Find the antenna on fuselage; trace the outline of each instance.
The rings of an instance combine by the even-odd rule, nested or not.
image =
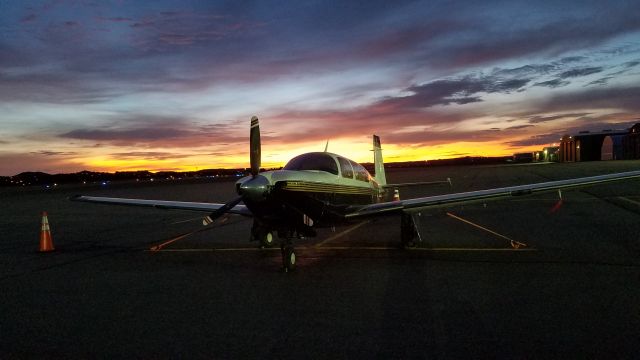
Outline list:
[[[324,151],[325,153],[328,152],[329,139],[327,139]]]

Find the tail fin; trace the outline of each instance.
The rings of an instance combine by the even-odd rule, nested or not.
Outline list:
[[[373,141],[374,161],[375,175],[374,177],[378,184],[383,186],[387,184],[385,171],[384,164],[382,156],[382,151],[380,142],[380,138],[376,135],[373,135]]]

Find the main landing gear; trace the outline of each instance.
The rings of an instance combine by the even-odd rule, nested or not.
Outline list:
[[[254,222],[251,232],[251,236],[250,241],[259,241],[261,248],[269,248],[273,247],[275,240],[275,235],[274,231],[267,228],[259,225]]]
[[[288,239],[281,243],[281,248],[283,267],[284,272],[290,272],[295,270],[296,264],[296,256],[293,243]]]
[[[416,246],[416,242],[421,242],[422,240],[416,223],[422,215],[421,213],[409,213],[403,212],[401,216],[401,244],[402,248],[412,248]]]

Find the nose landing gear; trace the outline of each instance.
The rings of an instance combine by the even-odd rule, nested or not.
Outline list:
[[[290,272],[295,270],[296,266],[296,256],[294,248],[290,241],[286,241],[281,244],[281,251],[282,255],[283,267],[284,272]]]

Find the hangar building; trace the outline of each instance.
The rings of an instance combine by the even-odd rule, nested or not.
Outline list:
[[[604,160],[640,159],[640,122],[627,130],[604,130],[600,132],[581,131],[578,135],[566,135],[562,137],[560,145],[558,158],[560,162],[570,162]]]

